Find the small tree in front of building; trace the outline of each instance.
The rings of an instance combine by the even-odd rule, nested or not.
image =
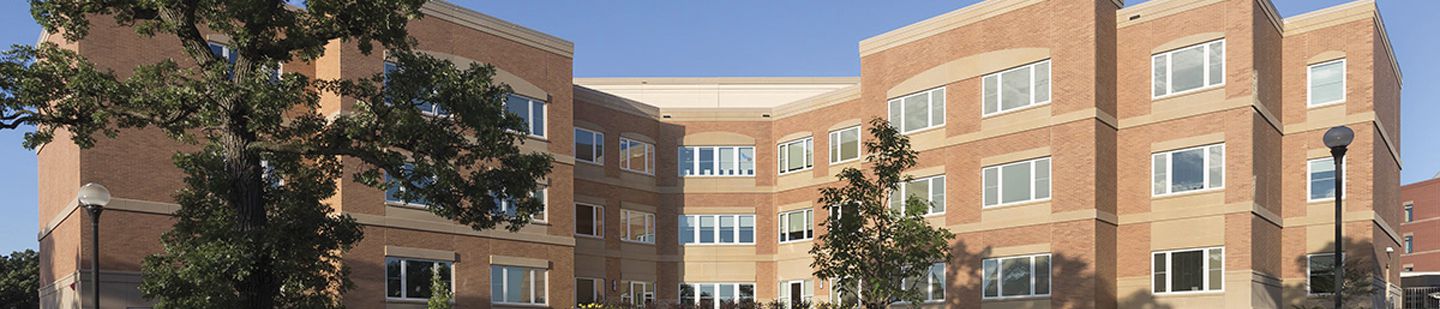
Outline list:
[[[923,278],[931,265],[950,260],[949,243],[956,235],[943,228],[930,226],[923,216],[931,203],[918,196],[906,196],[902,207],[889,207],[889,199],[892,194],[900,194],[898,188],[911,179],[903,173],[917,163],[918,154],[910,147],[908,138],[883,119],[875,118],[870,121],[870,139],[863,143],[867,154],[864,166],[869,169],[845,168],[837,177],[843,182],[842,186],[821,188],[819,202],[828,212],[829,216],[821,225],[824,229],[809,252],[814,258],[812,265],[816,277],[832,279],[831,289],[845,295],[845,305],[876,309],[898,302],[920,303],[924,300],[924,284],[914,278]]]
[[[427,309],[451,309],[453,297],[448,282],[442,278],[441,273],[449,270],[438,265],[432,268],[431,289],[431,296],[428,300],[427,305]]]

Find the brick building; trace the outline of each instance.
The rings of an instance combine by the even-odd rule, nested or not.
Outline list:
[[[1434,178],[1406,185],[1401,188],[1402,213],[1400,227],[1402,270],[1406,272],[1431,273],[1440,273],[1440,173]]]
[[[1127,7],[1119,0],[988,0],[859,42],[861,76],[848,78],[572,78],[572,43],[438,0],[424,6],[427,17],[410,25],[422,51],[460,63],[492,63],[516,93],[508,103],[531,122],[525,149],[553,154],[556,167],[546,181],[547,215],[518,232],[476,231],[432,216],[420,206],[392,201],[382,191],[345,181],[331,205],[366,225],[366,238],[346,256],[355,286],[344,301],[352,308],[423,308],[425,288],[410,275],[438,264],[448,268],[459,308],[563,307],[598,299],[719,307],[722,301],[790,299],[831,300],[830,282],[812,276],[807,252],[826,214],[814,200],[842,168],[861,166],[865,119],[885,117],[907,134],[921,158],[903,192],[933,201],[927,220],[958,234],[952,242],[955,258],[930,268],[924,307],[983,308],[1287,308],[1293,304],[1324,303],[1326,287],[1310,285],[1309,278],[1329,276],[1335,173],[1319,136],[1328,128],[1344,124],[1357,132],[1347,160],[1345,226],[1347,252],[1368,260],[1381,291],[1372,307],[1390,308],[1398,298],[1399,262],[1385,250],[1400,247],[1399,138],[1400,72],[1374,2],[1359,1],[1282,19],[1268,0],[1153,0]],[[81,308],[88,271],[89,226],[76,209],[74,190],[88,181],[108,185],[116,198],[106,216],[101,262],[104,301],[144,308],[136,287],[140,259],[159,250],[158,236],[166,230],[181,176],[163,149],[182,149],[157,131],[135,130],[81,151],[62,136],[39,153],[42,298],[46,308]],[[98,22],[85,41],[66,44],[103,66],[121,70],[179,53],[172,41],[140,38],[129,29]],[[286,63],[285,70],[322,78],[352,78],[381,73],[386,65],[380,53],[369,55],[338,42],[314,63]],[[321,108],[328,114],[353,108],[349,98],[325,97]],[[211,35],[218,46],[229,39]]]

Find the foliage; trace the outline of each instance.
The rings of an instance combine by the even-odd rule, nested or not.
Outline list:
[[[901,284],[905,278],[922,278],[930,265],[950,259],[949,242],[955,235],[944,228],[931,227],[923,216],[930,203],[916,196],[907,197],[903,211],[887,207],[888,196],[897,191],[899,185],[910,180],[903,172],[916,164],[917,153],[910,148],[909,141],[885,120],[877,118],[871,120],[870,139],[865,142],[867,153],[866,164],[871,170],[870,174],[855,168],[847,168],[838,174],[843,186],[822,188],[819,202],[830,214],[822,224],[826,231],[818,236],[810,252],[815,258],[811,265],[817,277],[835,279],[833,286],[848,295],[864,295],[857,305],[869,308],[883,308],[895,302],[921,302],[924,298],[915,288]],[[912,280],[911,285],[920,284]]]
[[[427,305],[427,309],[451,309],[453,296],[450,290],[449,283],[442,279],[441,272],[449,271],[438,265],[433,267],[431,271],[432,275],[431,282],[431,296],[428,300]]]
[[[1341,301],[1342,307],[1355,309],[1370,308],[1371,300],[1378,291],[1375,286],[1376,275],[1372,269],[1374,261],[1360,257],[1353,257],[1346,253],[1342,276]],[[1309,304],[1299,305],[1292,305],[1292,309],[1323,309],[1332,308],[1334,303],[1334,294],[1322,294],[1324,295],[1308,298]],[[1320,284],[1327,288],[1333,287],[1333,282],[1312,282],[1308,284]]]
[[[0,256],[0,308],[8,309],[39,308],[38,294],[40,281],[38,275],[39,270],[38,255],[36,251],[28,249],[23,251],[14,251],[8,256]]]
[[[181,143],[195,145],[175,154],[174,161],[187,175],[175,198],[180,207],[174,228],[162,236],[163,252],[145,259],[141,291],[160,308],[339,308],[341,297],[350,284],[341,256],[363,237],[359,223],[322,202],[333,197],[341,177],[375,188],[404,187],[399,196],[408,201],[425,201],[433,213],[479,230],[500,226],[516,231],[544,206],[528,195],[551,167],[548,155],[522,153],[517,145],[524,137],[524,120],[504,110],[508,86],[490,82],[496,70],[486,64],[457,68],[455,64],[412,52],[414,41],[405,30],[426,0],[307,0],[300,8],[275,0],[98,1],[82,0],[30,0],[32,15],[46,30],[76,42],[88,35],[92,21],[112,20],[162,44],[177,43],[184,55],[134,67],[103,68],[54,43],[14,47],[0,55],[0,129],[35,128],[26,134],[23,146],[32,149],[52,141],[61,130],[83,149],[94,146],[99,138],[113,138],[128,129],[155,128]],[[294,73],[271,76],[279,63],[317,60],[332,40],[356,45],[366,55],[379,48],[401,69],[391,75],[339,80],[314,79]],[[324,93],[356,100],[344,113],[320,114],[320,98]],[[205,33],[224,34],[235,57],[228,59],[211,53]],[[515,215],[499,211],[496,196],[519,197]],[[419,103],[438,105],[450,114],[435,117],[419,110]]]

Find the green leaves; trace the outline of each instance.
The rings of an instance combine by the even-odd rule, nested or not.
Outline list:
[[[39,299],[36,292],[39,288],[39,265],[38,252],[28,249],[23,251],[14,251],[8,256],[0,256],[0,308],[8,309],[39,308]]]

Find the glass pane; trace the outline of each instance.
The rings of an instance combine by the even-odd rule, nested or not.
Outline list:
[[[1046,61],[1035,65],[1034,69],[1035,89],[1035,102],[1048,102],[1050,99],[1050,61]]]
[[[386,261],[386,286],[387,288],[386,297],[393,297],[397,298],[402,296],[401,292],[403,283],[401,275],[401,261],[399,260],[391,259]]]
[[[1171,270],[1172,279],[1171,284],[1171,292],[1192,291],[1199,291],[1204,289],[1204,283],[1203,279],[1204,273],[1204,256],[1203,251],[1198,251],[1171,252],[1171,263],[1173,263]]]
[[[1034,161],[1035,195],[1036,199],[1050,198],[1050,177],[1051,167],[1049,158],[1047,159]]]
[[[719,216],[719,237],[720,243],[733,243],[737,240],[735,238],[736,224],[736,218],[733,216]]]
[[[681,148],[679,155],[679,166],[682,175],[695,175],[694,166],[695,162],[694,157],[695,153],[693,148]]]
[[[1000,110],[1004,111],[1027,106],[1032,102],[1031,92],[1032,90],[1031,71],[1027,69],[1020,69],[1007,72],[1001,74],[1001,106]]]
[[[547,299],[546,299],[548,287],[548,279],[547,272],[543,270],[532,270],[532,277],[535,285],[534,290],[534,298],[533,303],[546,303]]]
[[[1208,151],[1209,161],[1207,166],[1209,181],[1207,188],[1218,188],[1223,186],[1224,175],[1223,171],[1224,167],[1224,162],[1223,145],[1212,146],[1207,147]]]
[[[736,285],[732,284],[717,284],[717,299],[724,301],[734,301],[736,298]]]
[[[998,280],[999,268],[996,260],[990,259],[992,260],[984,260],[982,265],[983,271],[983,295],[987,297],[994,297],[999,296],[998,291]]]
[[[945,278],[944,263],[936,263],[931,266],[928,273],[928,288],[929,296],[926,300],[939,300],[944,298]]]
[[[718,154],[719,168],[718,168],[720,175],[738,175],[736,152],[736,148],[732,147],[720,147]]]
[[[698,149],[699,153],[699,175],[717,175],[715,167],[715,159],[716,155],[714,147],[701,147]]]
[[[840,161],[840,150],[841,146],[840,136],[840,132],[830,132],[828,136],[828,154],[829,162],[835,162]]]
[[[532,129],[531,133],[540,136],[544,136],[546,123],[545,122],[545,103],[538,101],[532,101],[532,113],[530,118],[528,119]]]
[[[715,237],[716,217],[712,216],[700,216],[700,232],[699,230],[700,238],[700,243],[715,243]]]
[[[841,160],[846,160],[856,158],[859,156],[859,151],[860,147],[859,140],[859,129],[854,129],[841,132]]]
[[[740,284],[739,287],[739,298],[743,300],[754,300],[754,285],[748,284]]]
[[[1333,159],[1323,159],[1319,160],[1314,160],[1309,162],[1309,176],[1310,190],[1309,195],[1310,199],[1318,199],[1333,198],[1335,193],[1335,171]]]
[[[739,170],[742,175],[754,175],[754,147],[741,147],[739,150]]]
[[[999,104],[998,100],[999,96],[999,90],[998,75],[990,75],[983,78],[983,102],[984,114],[989,114],[997,112]]]
[[[787,225],[786,232],[787,239],[802,239],[805,237],[804,233],[807,228],[806,226],[805,217],[803,212],[793,212],[786,215],[784,219]]]
[[[1031,186],[1030,163],[1022,163],[1001,167],[1001,177],[1002,203],[1008,203],[1031,200]]]
[[[1162,253],[1157,253],[1152,256],[1153,266],[1152,270],[1154,277],[1153,283],[1154,292],[1166,292],[1167,282],[1166,274],[1167,270],[1166,255]]]
[[[582,205],[576,205],[576,234],[596,236],[596,227],[594,224],[595,220],[593,207]]]
[[[1153,194],[1163,194],[1168,193],[1168,156],[1167,154],[1157,154],[1152,156],[1152,163],[1153,167],[1152,171],[1153,175]]]
[[[998,204],[999,196],[999,173],[998,168],[987,168],[982,171],[984,184],[983,193],[984,205],[994,205]]]
[[[1343,80],[1344,76],[1344,62],[1337,61],[1325,64],[1313,66],[1310,69],[1309,77],[1310,81],[1310,98],[1309,103],[1313,104],[1333,102],[1343,100],[1344,98]]]
[[[744,243],[754,243],[754,230],[755,220],[753,216],[740,216],[739,229],[739,242]]]
[[[1171,180],[1170,192],[1181,192],[1197,190],[1205,188],[1204,148],[1174,152],[1171,155],[1172,162],[1171,173],[1172,173]]]
[[[492,302],[505,302],[505,290],[504,271],[503,267],[496,265],[491,265],[491,277],[490,275],[491,288]]]
[[[405,294],[407,298],[430,298],[431,268],[434,263],[426,261],[405,261],[405,274],[406,292]]]
[[[694,216],[682,216],[680,222],[681,225],[679,238],[682,244],[686,244],[693,243],[695,239],[695,232],[696,224]]]
[[[1029,258],[1013,258],[1002,260],[1003,271],[1002,296],[1029,295],[1031,292],[1031,264]]]
[[[590,279],[577,279],[575,284],[576,288],[576,304],[587,304],[596,302],[595,295],[595,282]]]
[[[1175,92],[1179,92],[1202,87],[1205,85],[1204,59],[1205,56],[1203,48],[1193,47],[1177,51],[1171,54],[1172,64],[1174,67],[1172,70],[1173,75],[1171,80],[1172,84],[1172,88]]]
[[[646,224],[645,213],[630,211],[626,213],[627,235],[627,239],[632,240],[642,240],[642,235],[645,235]]]
[[[1049,261],[1050,257],[1048,256],[1038,256],[1034,258],[1035,280],[1035,295],[1045,295],[1050,293],[1050,280],[1051,270]]]
[[[945,108],[945,92],[943,88],[930,91],[930,110],[931,108],[929,123],[932,125],[944,124]]]
[[[1168,94],[1168,73],[1167,62],[1168,56],[1164,55],[1159,55],[1152,58],[1152,90],[1154,96],[1160,96]]]
[[[806,151],[803,145],[803,140],[802,142],[791,144],[786,149],[786,157],[785,164],[786,171],[792,171],[802,169],[805,167],[805,155]]]
[[[915,181],[907,184],[906,191],[906,206],[911,206],[911,200],[917,199],[925,205],[920,209],[924,209],[923,213],[929,209],[929,181]]]
[[[526,302],[530,301],[531,291],[531,287],[529,277],[529,271],[521,268],[509,267],[505,267],[506,276],[505,283],[507,287],[506,296],[506,302]]]
[[[576,129],[575,132],[575,154],[577,160],[589,161],[593,162],[596,158],[594,151],[593,133]]]
[[[904,119],[904,131],[908,132],[928,127],[929,125],[929,107],[928,96],[924,94],[910,96],[904,99],[905,112]]]
[[[1313,294],[1332,293],[1334,290],[1334,262],[1333,255],[1312,255],[1309,259],[1309,291]]]
[[[1221,249],[1209,249],[1208,254],[1208,273],[1209,271],[1208,286],[1208,290],[1220,290],[1223,282],[1223,255]]]
[[[1223,42],[1216,42],[1209,44],[1208,50],[1209,64],[1208,71],[1209,81],[1207,85],[1217,85],[1223,83],[1224,79],[1223,80],[1224,53]]]
[[[945,178],[943,177],[932,178],[930,182],[930,195],[929,200],[931,201],[930,208],[928,213],[939,213],[944,211],[945,207]]]
[[[904,119],[903,116],[903,105],[901,104],[902,100],[898,99],[889,101],[889,121],[891,125],[897,128],[903,128]]]

